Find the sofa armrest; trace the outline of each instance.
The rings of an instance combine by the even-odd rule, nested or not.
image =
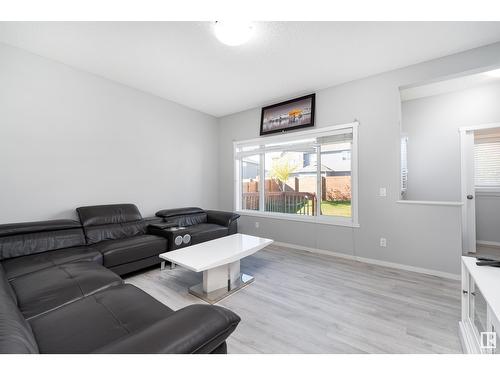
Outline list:
[[[95,353],[150,354],[184,354],[195,353],[199,354],[210,353],[219,347],[234,330],[240,321],[240,317],[231,311],[219,306],[197,305],[192,305],[179,310],[166,318],[140,331],[130,334],[99,349]]]
[[[148,226],[148,230],[151,229],[159,229],[161,230],[170,228],[179,226],[174,222],[160,222],[162,223],[149,224]]]
[[[218,211],[210,210],[206,210],[207,216],[207,222],[210,223],[217,224],[222,226],[229,227],[233,221],[236,221],[240,216],[240,215],[232,212]]]

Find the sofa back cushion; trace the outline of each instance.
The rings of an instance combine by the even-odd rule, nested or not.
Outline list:
[[[15,295],[10,285],[0,263],[0,354],[4,354],[8,353],[15,354],[27,353],[26,354],[39,352],[37,344],[30,326],[24,318],[19,310],[15,299]]]
[[[113,205],[104,205],[80,207],[76,209],[84,229],[87,244],[92,244],[107,240],[121,239],[138,235],[145,233],[145,223],[137,207],[132,204],[117,204]]]
[[[171,222],[175,222],[179,226],[190,226],[207,222],[207,216],[206,212],[202,209],[197,207],[184,207],[186,208],[181,208],[162,210],[158,211],[155,215],[162,218],[166,221]]]
[[[53,220],[51,221],[45,221],[8,224],[0,225],[0,260],[27,255],[77,246],[85,245],[85,237],[80,223],[73,220]]]

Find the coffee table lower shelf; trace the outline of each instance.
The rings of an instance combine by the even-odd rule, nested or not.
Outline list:
[[[211,304],[215,304],[223,299],[239,290],[254,281],[254,277],[243,273],[232,282],[228,282],[227,287],[223,287],[209,292],[205,292],[203,283],[198,284],[189,288],[189,293]]]

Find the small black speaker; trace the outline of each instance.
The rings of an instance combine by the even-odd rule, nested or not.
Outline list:
[[[176,236],[174,241],[176,246],[180,246],[183,242],[183,237],[179,235],[180,236]]]

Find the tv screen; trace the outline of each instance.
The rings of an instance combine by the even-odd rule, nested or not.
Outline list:
[[[297,98],[262,108],[260,132],[260,135],[281,132],[314,126],[315,94],[312,94]]]

